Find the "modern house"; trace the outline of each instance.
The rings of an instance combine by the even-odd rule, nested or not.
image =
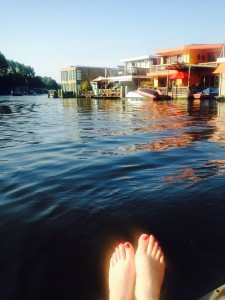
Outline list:
[[[197,89],[198,90],[205,87],[218,87],[218,77],[213,72],[217,66],[217,59],[221,54],[223,48],[223,44],[193,44],[184,46],[154,51],[159,57],[160,63],[156,66],[152,66],[150,72],[146,75],[152,78],[155,86],[161,89],[166,93],[170,90],[175,91],[179,95],[188,96],[191,90]]]
[[[61,69],[61,79],[62,91],[64,95],[67,94],[71,96],[75,96],[80,94],[79,93],[81,89],[81,85],[83,81],[89,81],[99,76],[104,76],[105,74],[105,68],[86,67],[80,66],[72,66],[70,67]]]
[[[123,94],[126,95],[129,91],[134,89],[142,85],[149,85],[153,84],[151,78],[146,74],[151,70],[152,66],[156,66],[158,62],[158,56],[154,55],[146,55],[144,56],[122,59],[121,62],[124,63],[124,67],[123,72],[122,72],[117,76],[112,77],[108,78],[110,80],[118,83],[122,86]]]

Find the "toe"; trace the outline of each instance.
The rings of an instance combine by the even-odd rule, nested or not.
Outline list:
[[[165,259],[163,254],[161,254],[160,259],[160,263],[164,264],[165,263]]]
[[[120,243],[118,247],[120,248],[118,248],[119,252],[120,259],[124,259],[123,260],[126,258],[126,254],[124,246],[125,245],[121,243],[121,245]]]
[[[134,250],[132,245],[128,242],[124,244],[124,248],[126,253],[126,258],[128,259],[132,259],[134,256]]]
[[[152,252],[154,248],[156,240],[154,236],[155,235],[150,235],[148,244],[147,251],[149,254],[152,254]]]
[[[142,251],[146,252],[147,250],[148,245],[149,241],[149,236],[146,234],[142,234],[139,238],[138,245],[138,249],[136,249]]]
[[[156,253],[156,256],[155,256],[157,260],[161,260],[160,259],[162,252],[161,248],[159,247]]]
[[[115,249],[115,253],[116,259],[117,261],[121,259],[120,249],[119,244]]]
[[[159,248],[159,245],[157,241],[155,241],[152,249],[151,254],[155,259],[156,257],[156,255]]]

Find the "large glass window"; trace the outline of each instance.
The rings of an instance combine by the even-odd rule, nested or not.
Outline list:
[[[177,56],[171,56],[170,59],[170,63],[176,63],[177,61]]]
[[[181,54],[177,56],[177,61],[180,63],[184,62],[184,56],[185,55]]]
[[[166,56],[164,57],[163,58],[163,64],[168,64],[169,62],[169,58],[170,57]]]

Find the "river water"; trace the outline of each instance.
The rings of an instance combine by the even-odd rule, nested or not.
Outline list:
[[[143,232],[154,233],[161,244],[166,256],[166,276],[162,299],[197,299],[225,282],[225,103],[205,100],[180,100],[165,102],[119,100],[61,99],[50,99],[44,96],[0,97],[0,282],[0,299],[39,300],[51,299],[70,300],[74,299],[101,300],[107,299],[107,282],[108,260],[115,246],[121,241],[131,241],[136,248],[137,237]]]

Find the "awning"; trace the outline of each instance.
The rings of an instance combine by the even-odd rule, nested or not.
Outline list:
[[[223,63],[219,65],[215,71],[212,72],[214,73],[225,73],[225,63]]]
[[[94,82],[107,81],[107,78],[100,76],[92,80]]]
[[[188,73],[180,71],[179,71],[175,74],[173,74],[168,78],[172,80],[181,79],[187,79],[188,77]]]

